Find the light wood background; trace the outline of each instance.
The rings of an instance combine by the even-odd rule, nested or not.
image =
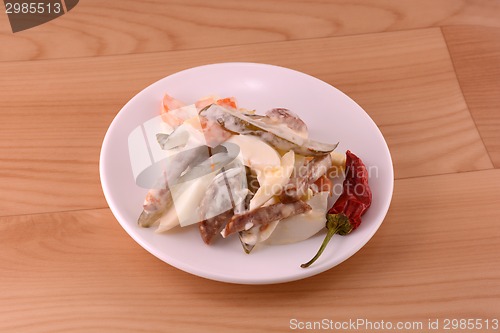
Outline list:
[[[429,318],[500,318],[500,1],[369,1],[292,1],[270,0],[242,1],[138,1],[84,0],[64,16],[36,28],[12,34],[5,12],[0,13],[0,332],[288,332],[290,318],[311,321],[327,318],[339,321],[360,318],[390,321],[425,321]],[[101,191],[98,172],[99,149],[106,130],[117,111],[142,88],[167,75],[192,66],[223,61],[249,61],[275,64],[303,71],[338,87],[358,102],[380,126],[393,155],[396,181],[393,202],[385,222],[371,241],[349,260],[325,273],[301,281],[271,286],[244,286],[214,282],[184,273],[154,258],[129,237],[110,213]]]

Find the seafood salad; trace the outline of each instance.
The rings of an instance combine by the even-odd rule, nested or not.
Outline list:
[[[330,170],[344,170],[346,161],[346,154],[334,152],[337,144],[317,142],[309,138],[307,125],[296,113],[284,108],[274,108],[261,115],[254,110],[240,108],[235,98],[204,97],[190,106],[170,96],[164,95],[161,116],[165,131],[155,134],[158,144],[168,157],[158,175],[156,183],[147,193],[138,222],[140,227],[155,227],[157,232],[166,232],[177,227],[193,227],[198,229],[202,241],[212,246],[228,237],[238,237],[245,252],[249,253],[260,244],[273,245],[297,242],[307,239],[324,229],[327,220],[328,202],[333,186]]]

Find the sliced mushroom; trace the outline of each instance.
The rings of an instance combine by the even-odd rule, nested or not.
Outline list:
[[[267,111],[265,115],[268,120],[264,120],[264,121],[275,124],[283,124],[303,137],[308,137],[308,130],[307,126],[303,120],[296,114],[289,110],[285,108],[274,108],[268,111]]]
[[[323,155],[332,151],[336,148],[337,144],[331,144],[323,143],[308,139],[301,136],[287,127],[267,123],[258,117],[246,115],[237,111],[221,107],[214,104],[205,108],[200,111],[200,117],[207,119],[210,122],[217,123],[228,131],[232,133],[257,136],[274,147],[284,151],[292,150],[296,153],[306,156],[314,156]]]

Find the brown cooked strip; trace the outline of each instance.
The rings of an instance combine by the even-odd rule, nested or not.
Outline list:
[[[205,220],[199,223],[199,228],[200,234],[204,242],[209,246],[213,240],[224,228],[228,222],[234,214],[233,208],[218,215]]]
[[[249,212],[242,214],[233,216],[223,231],[223,236],[226,237],[230,234],[245,230],[245,226],[250,223],[254,226],[263,225],[295,215],[304,213],[312,209],[307,203],[299,200],[292,203],[278,203],[271,205],[257,208]]]
[[[328,169],[332,166],[331,154],[325,154],[327,155],[317,156],[302,166],[298,170],[284,187],[280,197],[281,202],[288,203],[298,200],[305,195],[308,188],[310,186],[317,180],[326,173]]]
[[[233,168],[227,169],[223,168],[221,173],[216,176],[208,187],[198,209],[200,219],[205,219],[199,225],[199,229],[201,236],[205,243],[209,245],[216,237],[220,237],[220,233],[234,214],[235,204],[232,193],[242,190],[242,177],[246,177],[245,169],[237,168]],[[226,211],[220,213],[221,209],[226,209]]]

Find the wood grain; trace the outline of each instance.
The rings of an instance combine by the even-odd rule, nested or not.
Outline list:
[[[354,2],[314,0],[308,1],[288,1],[274,0],[242,1],[220,0],[215,1],[189,0],[152,0],[139,2],[130,0],[115,1],[109,0],[83,0],[69,13],[48,23],[16,34],[12,33],[6,15],[0,20],[0,61],[76,57],[140,53],[234,45],[348,35],[452,25],[473,25],[499,27],[500,4],[496,1],[462,0],[417,0],[397,1],[359,0]]]
[[[338,87],[360,103],[380,127],[388,142],[392,153],[397,178],[485,169],[492,168],[492,164],[477,132],[460,91],[441,31],[436,29],[319,39],[150,54],[42,61],[0,63],[0,71],[4,78],[0,84],[0,215],[9,215],[102,207],[106,206],[99,184],[98,165],[100,146],[107,127],[118,110],[135,94],[151,83],[178,70],[207,63],[230,61],[249,61],[269,63],[293,68],[316,76]]]
[[[445,27],[443,30],[463,93],[482,138],[495,167],[500,168],[500,39],[500,29],[483,27]]]
[[[498,208],[500,204],[500,169],[456,174],[397,180],[391,209],[380,230],[362,250],[342,264],[327,272],[302,281],[270,286],[244,286],[219,283],[192,276],[163,263],[139,247],[121,228],[107,209],[0,218],[0,332],[199,332],[201,327],[207,332],[288,332],[290,318],[310,321],[323,319],[344,320],[362,318],[373,320],[421,320],[426,323],[428,318],[497,318],[500,301],[500,230],[498,226]]]

